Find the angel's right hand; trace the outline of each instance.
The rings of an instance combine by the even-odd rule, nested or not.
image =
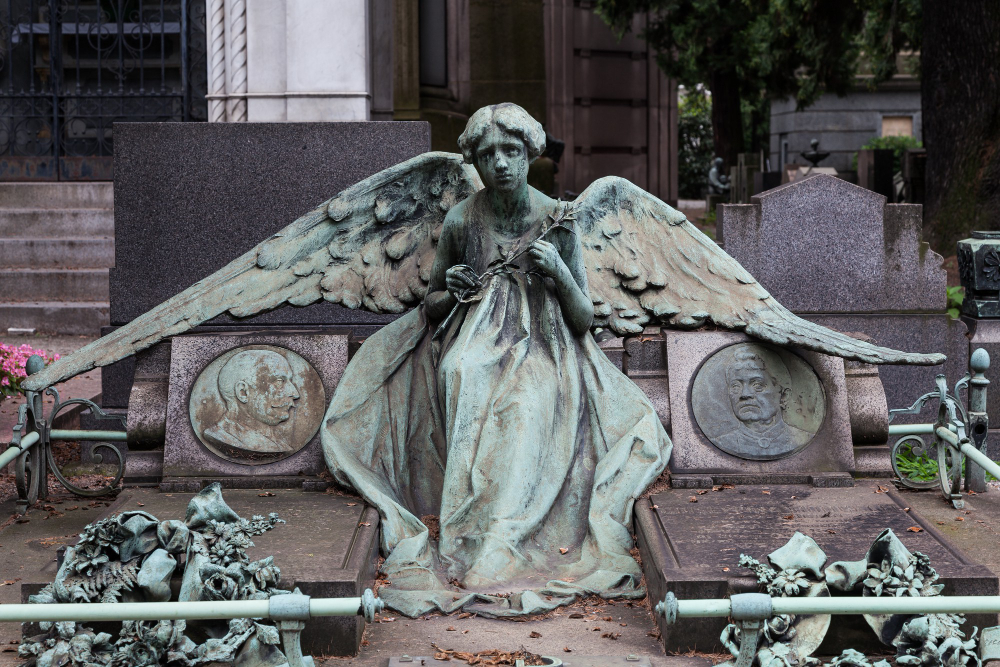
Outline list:
[[[466,290],[477,288],[481,283],[474,271],[470,266],[464,264],[460,264],[452,267],[447,270],[445,275],[447,288],[449,292],[457,298],[460,298]]]

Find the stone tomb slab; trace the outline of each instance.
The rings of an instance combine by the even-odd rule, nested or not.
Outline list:
[[[326,470],[318,431],[330,399],[348,362],[348,336],[339,334],[253,332],[249,333],[176,336],[171,343],[170,366],[162,490],[199,491],[206,479],[220,481],[224,487],[253,488],[279,480],[286,485],[301,486]]]
[[[777,348],[742,334],[723,332],[665,332],[673,450],[670,466],[673,486],[703,487],[723,483],[813,483],[817,485],[851,485],[854,462],[843,360],[795,348]],[[756,428],[766,418],[767,427]]]
[[[925,553],[941,577],[945,595],[997,595],[1000,590],[996,576],[989,569],[968,559],[924,518],[904,505],[904,501],[888,483],[860,482],[854,489],[818,488],[805,485],[748,485],[699,493],[688,489],[672,489],[636,502],[635,517],[636,536],[651,602],[660,600],[670,591],[682,599],[724,598],[734,593],[757,592],[756,576],[737,565],[742,552],[763,561],[765,556],[784,545],[797,530],[813,538],[828,556],[827,565],[842,560],[862,559],[873,541],[886,527],[892,530],[909,550]],[[658,617],[664,649],[668,651],[723,651],[719,638],[727,619],[691,619],[668,626]],[[861,617],[842,617],[832,624],[824,644],[837,653],[845,647],[864,650],[862,642],[878,642]],[[997,614],[968,615],[966,629],[972,624],[981,628],[997,625]],[[920,532],[907,530],[916,525]]]
[[[252,560],[272,556],[281,573],[280,588],[291,590],[297,586],[304,594],[315,597],[358,597],[367,588],[373,588],[379,541],[379,513],[358,498],[290,489],[276,490],[263,497],[258,490],[228,490],[223,491],[224,501],[243,518],[275,512],[286,522],[253,539],[255,546],[247,551]],[[308,621],[301,640],[304,654],[317,656],[349,656],[357,654],[365,625],[363,617],[317,617]],[[85,518],[95,520],[121,512],[140,508],[160,520],[183,519],[193,493],[160,493],[153,489],[129,489],[103,514]],[[47,566],[34,580],[21,583],[21,594],[23,602],[55,577],[55,564],[51,553],[45,553]],[[110,632],[116,637],[121,624],[95,624],[95,630]],[[38,634],[37,627],[26,627],[25,635]]]

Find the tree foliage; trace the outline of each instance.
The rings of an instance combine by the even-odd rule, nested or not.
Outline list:
[[[745,149],[741,105],[757,105],[762,99],[792,97],[802,109],[828,91],[842,96],[853,88],[862,51],[874,75],[873,84],[885,80],[896,72],[895,55],[903,48],[920,47],[920,0],[597,0],[596,12],[620,34],[629,30],[636,12],[649,15],[641,35],[655,51],[662,71],[688,88],[705,83],[712,91],[716,149],[732,165],[737,154]]]
[[[678,167],[679,197],[689,199],[697,199],[703,196],[703,190],[714,154],[711,117],[711,99],[703,88],[686,89],[679,99],[678,128],[679,141],[678,148]]]

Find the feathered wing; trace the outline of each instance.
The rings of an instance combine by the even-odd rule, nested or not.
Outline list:
[[[708,322],[731,330],[739,330],[773,344],[796,346],[836,356],[870,363],[932,365],[944,362],[944,355],[907,353],[872,345],[797,317],[777,302],[743,267],[694,226],[683,215],[625,179],[608,176],[593,183],[571,205],[574,228],[581,237],[591,295],[595,306],[595,325],[609,328],[619,335],[639,334],[648,323],[675,328],[696,328]]]
[[[226,312],[236,317],[248,317],[286,304],[304,306],[324,299],[352,308],[362,308],[379,313],[398,313],[424,299],[442,224],[449,209],[482,187],[478,174],[458,154],[430,152],[400,163],[358,183],[311,211],[223,268],[122,327],[24,380],[22,387],[36,391],[90,369],[110,364]]]

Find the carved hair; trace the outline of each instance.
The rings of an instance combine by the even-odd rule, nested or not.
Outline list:
[[[534,160],[545,150],[545,133],[542,125],[521,107],[512,103],[503,103],[480,108],[470,117],[465,130],[459,138],[458,143],[466,163],[474,164],[475,152],[484,136],[491,127],[495,126],[520,138],[525,144],[529,161]]]
[[[217,381],[218,389],[229,411],[235,411],[238,407],[238,402],[236,396],[236,386],[238,382],[245,381],[256,386],[257,370],[259,365],[266,361],[289,363],[283,356],[275,352],[267,350],[244,350],[232,356],[223,366],[219,373]]]

